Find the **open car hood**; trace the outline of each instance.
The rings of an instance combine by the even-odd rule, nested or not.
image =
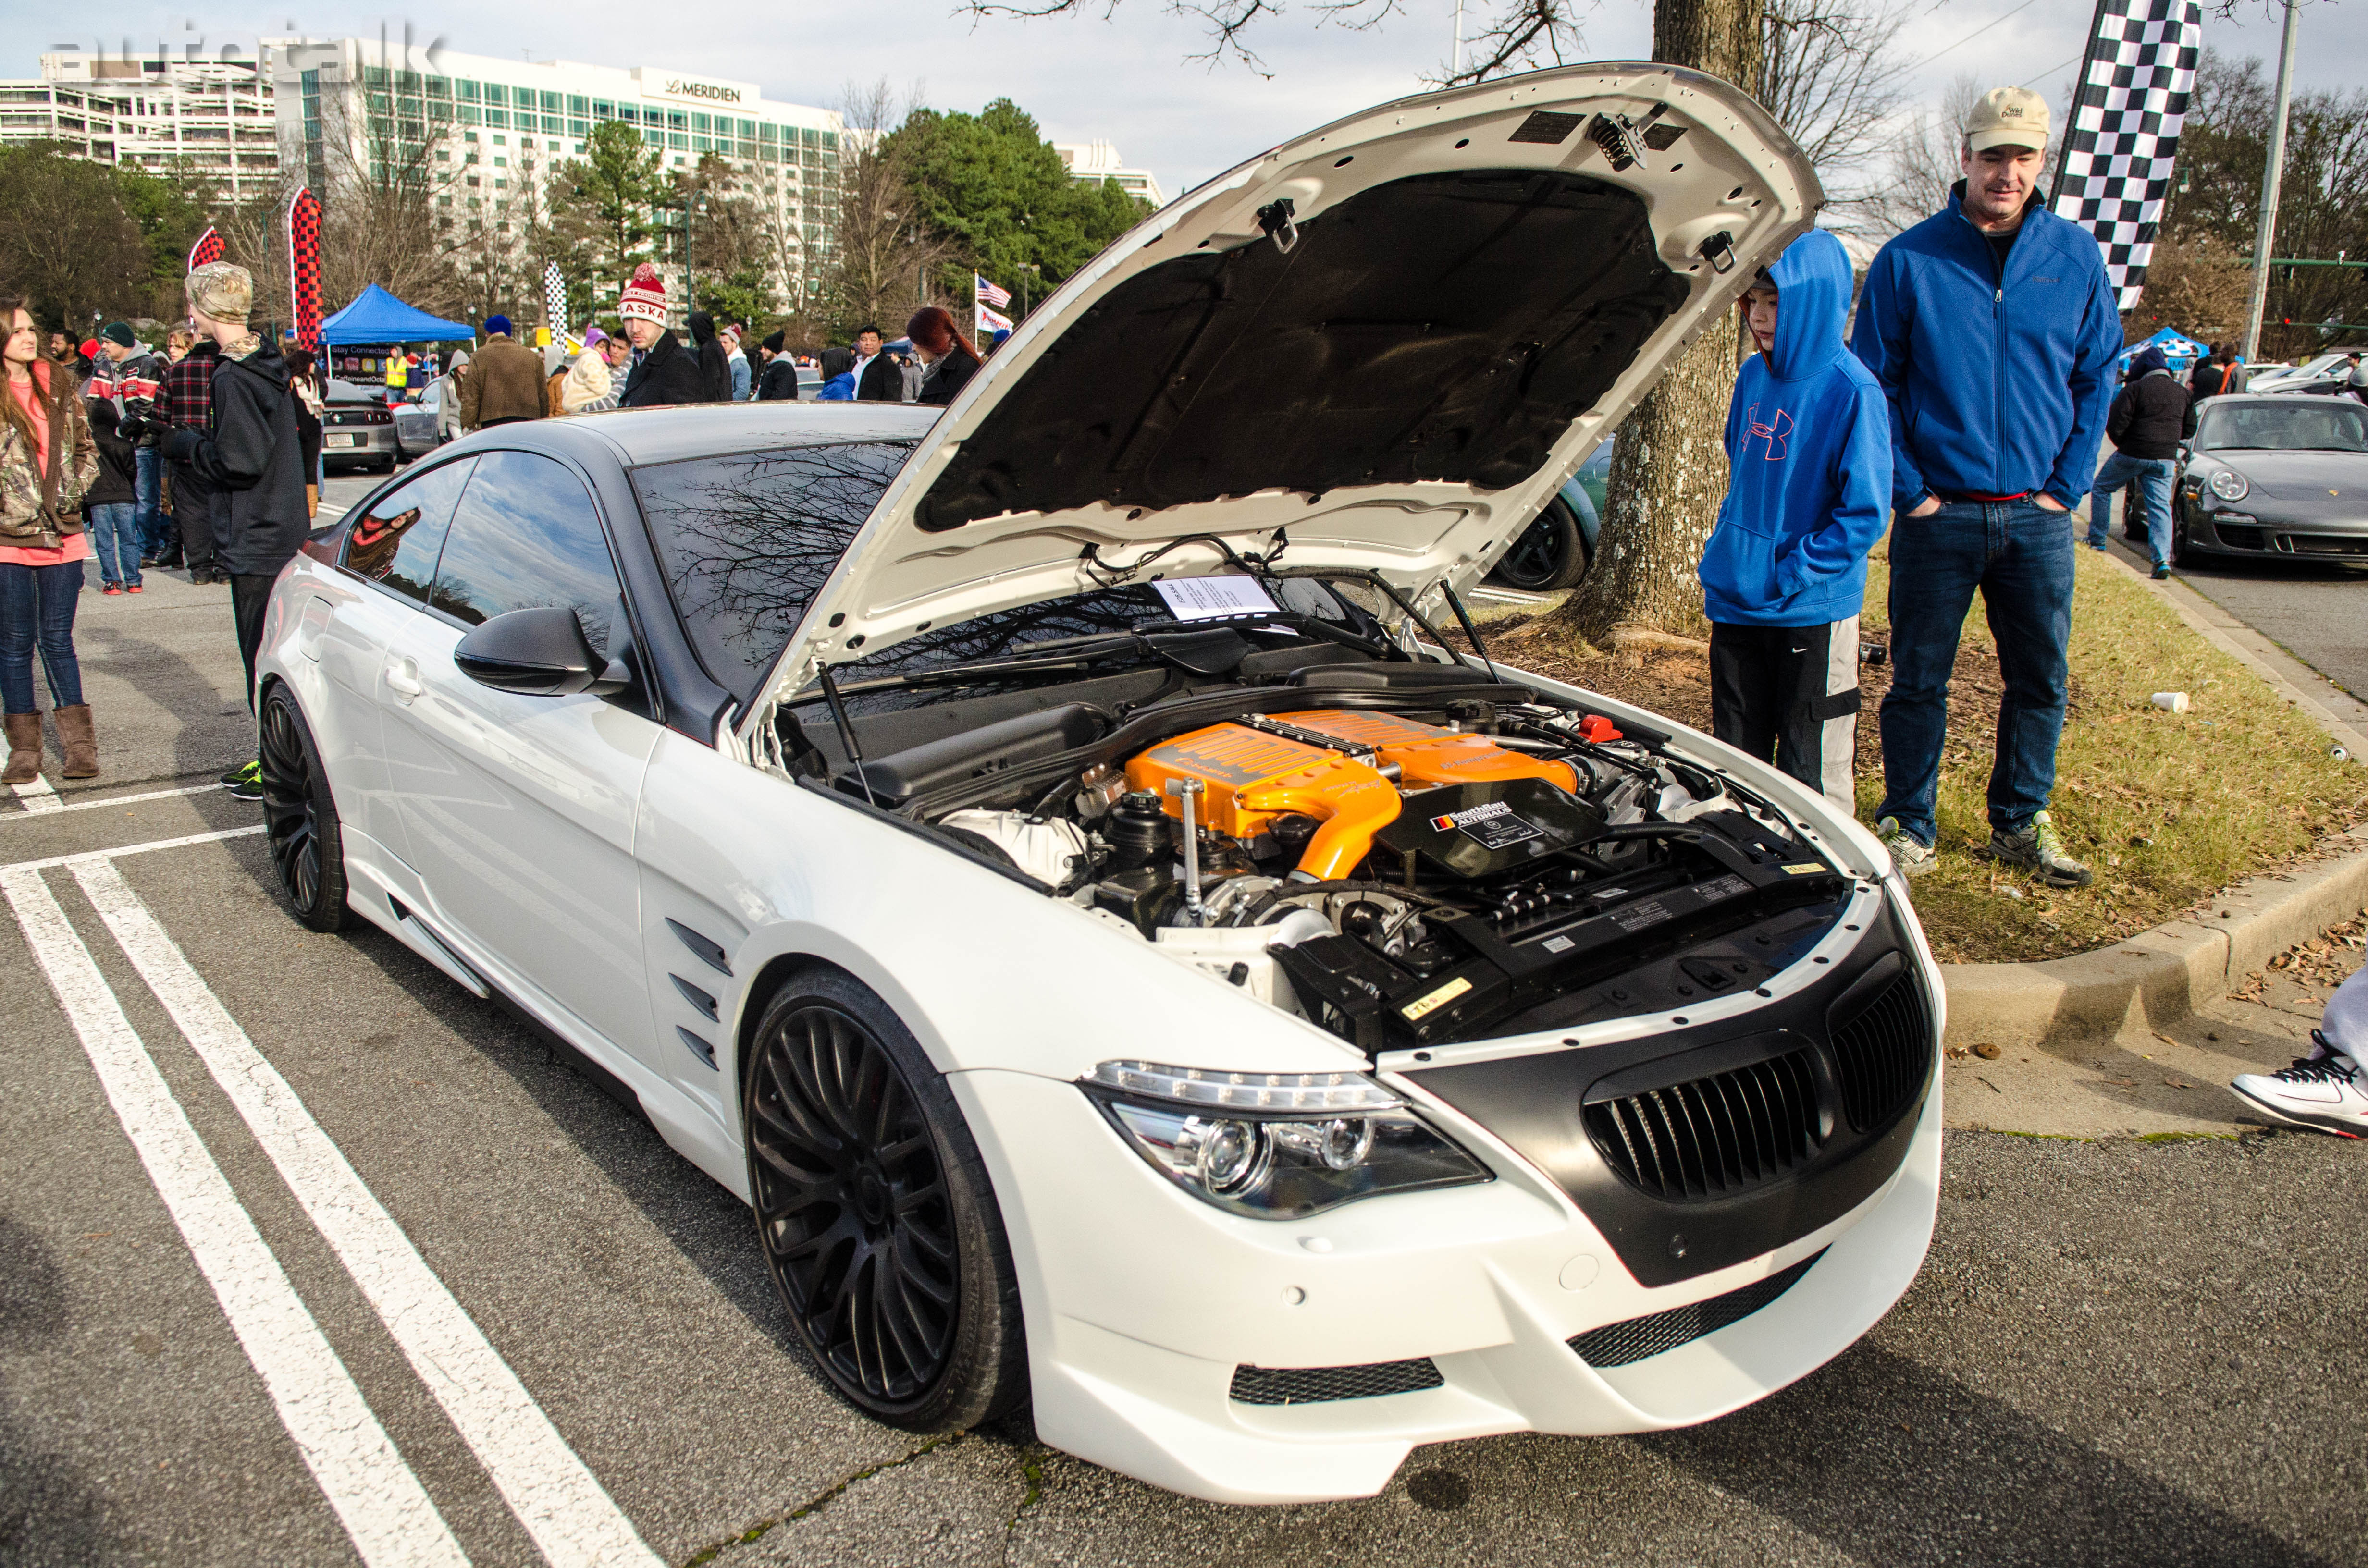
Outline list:
[[[1660,63],[1579,65],[1385,104],[1303,136],[1199,187],[1132,230],[1047,299],[973,379],[898,474],[789,640],[748,723],[830,664],[884,647],[925,627],[1129,580],[1201,575],[1224,569],[1227,551],[1290,565],[1372,570],[1406,589],[1476,581],[1690,342],[1815,216],[1824,195],[1804,154],[1754,99],[1719,79]]]

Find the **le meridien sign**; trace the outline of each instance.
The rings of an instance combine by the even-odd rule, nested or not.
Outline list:
[[[754,94],[739,85],[677,77],[662,78],[660,90],[663,96],[729,104],[740,104]]]

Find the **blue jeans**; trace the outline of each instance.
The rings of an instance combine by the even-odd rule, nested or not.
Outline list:
[[[1963,624],[1978,588],[1998,652],[2004,689],[1998,720],[1995,760],[1987,797],[1992,828],[2015,833],[2049,804],[2066,701],[2066,654],[2074,582],[2074,541],[2067,514],[2017,501],[1950,503],[1920,519],[1896,515],[1890,552],[1891,687],[1881,703],[1880,721],[1886,794],[1877,816],[1891,816],[1928,846],[1937,841],[1935,809],[1939,768],[1947,723],[1946,701]]]
[[[2138,483],[2145,504],[2147,530],[2154,565],[2168,565],[2171,534],[2170,500],[2175,463],[2171,459],[2152,460],[2135,458],[2117,452],[2106,457],[2098,469],[2089,500],[2088,541],[2102,548],[2110,530],[2113,496],[2134,481]]]
[[[135,498],[137,536],[144,555],[163,553],[168,546],[165,535],[167,524],[162,510],[162,483],[164,457],[161,448],[147,444],[135,449]]]
[[[137,503],[109,503],[85,507],[85,519],[105,585],[139,585],[142,582],[140,561],[143,545],[135,524]]]
[[[74,707],[84,702],[72,634],[77,598],[85,582],[84,562],[76,561],[36,568],[0,561],[0,710],[12,714],[37,711],[30,665],[37,645],[55,707]]]

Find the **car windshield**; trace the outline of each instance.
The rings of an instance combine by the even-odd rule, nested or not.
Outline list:
[[[632,472],[632,482],[678,613],[703,665],[715,680],[747,703],[803,614],[913,448],[899,440],[781,449],[646,466]]]
[[[2249,403],[2205,408],[2195,442],[2198,451],[2252,449],[2368,451],[2368,407],[2346,399],[2305,400]]]

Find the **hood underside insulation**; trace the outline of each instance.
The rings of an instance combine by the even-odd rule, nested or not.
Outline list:
[[[1276,489],[1319,494],[1348,486],[1445,481],[1502,490],[1534,474],[1572,424],[1605,396],[1658,326],[1687,301],[1690,282],[1658,258],[1644,199],[1612,184],[1554,170],[1424,174],[1368,188],[1312,217],[1287,255],[1269,238],[1163,262],[1126,281],[1069,327],[999,402],[917,506],[918,528],[939,532],[1008,512],[1051,513],[1102,504],[1158,508]]]

